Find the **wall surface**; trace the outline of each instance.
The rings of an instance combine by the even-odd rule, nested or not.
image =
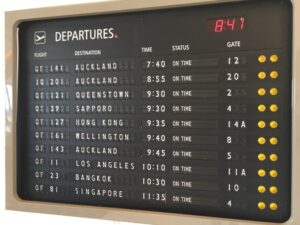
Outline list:
[[[5,111],[5,107],[1,106],[0,109],[0,174],[0,220],[2,225],[10,224],[12,225],[17,224],[21,225],[26,223],[32,225],[39,224],[48,225],[59,224],[82,225],[82,224],[89,225],[112,225],[114,224],[129,225],[132,223],[126,223],[91,219],[60,216],[17,212],[5,210],[5,186],[4,182],[5,172],[5,127],[4,123]],[[51,6],[72,4],[81,3],[85,3],[88,1],[80,0],[9,0],[5,0],[1,2],[0,13],[0,72],[0,101],[3,106],[4,104],[6,91],[5,84],[5,70],[4,63],[5,59],[4,48],[5,37],[4,32],[4,12],[13,10]]]

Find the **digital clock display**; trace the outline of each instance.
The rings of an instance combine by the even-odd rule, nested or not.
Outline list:
[[[210,19],[208,22],[208,26],[210,31],[217,33],[230,32],[241,32],[245,30],[246,25],[247,21],[245,17],[243,16],[239,16],[241,17],[230,17],[222,18]]]

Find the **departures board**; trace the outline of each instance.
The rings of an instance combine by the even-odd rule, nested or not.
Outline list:
[[[292,52],[292,7],[290,1],[249,1],[132,12],[22,22],[18,28],[19,61],[17,131],[17,191],[20,198],[26,200],[77,204],[157,211],[184,214],[220,217],[273,222],[284,222],[290,217],[291,199],[291,112],[292,76],[291,72]]]

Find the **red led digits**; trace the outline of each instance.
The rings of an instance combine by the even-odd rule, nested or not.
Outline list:
[[[245,18],[244,17],[240,17],[240,30],[244,30],[245,24]]]
[[[236,19],[232,18],[234,19],[227,19],[226,22],[226,27],[233,31],[235,30],[235,23]]]
[[[232,18],[216,19],[212,20],[210,27],[213,27],[214,32],[217,33],[221,33],[227,31],[243,31],[245,27],[245,17],[230,17]]]
[[[221,20],[216,20],[215,25],[214,31],[217,32],[222,32],[223,31],[224,21],[223,19],[219,19]]]

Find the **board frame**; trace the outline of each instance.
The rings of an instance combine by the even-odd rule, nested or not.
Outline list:
[[[5,146],[6,156],[6,175],[5,179],[6,189],[6,209],[11,210],[73,216],[119,221],[151,224],[156,225],[170,224],[175,225],[197,225],[201,224],[210,225],[250,225],[259,224],[264,225],[277,223],[262,222],[234,219],[161,212],[109,207],[42,202],[26,200],[22,200],[17,193],[17,124],[18,70],[18,25],[25,21],[95,15],[133,12],[189,6],[195,5],[214,4],[229,2],[239,2],[244,0],[144,0],[113,0],[94,3],[89,3],[61,6],[22,10],[5,12],[5,69],[6,113],[5,128],[6,142]],[[300,195],[298,190],[300,190],[300,131],[300,0],[291,0],[293,7],[293,16],[292,81],[292,163],[291,217],[283,224],[288,225],[296,225],[300,224]]]

